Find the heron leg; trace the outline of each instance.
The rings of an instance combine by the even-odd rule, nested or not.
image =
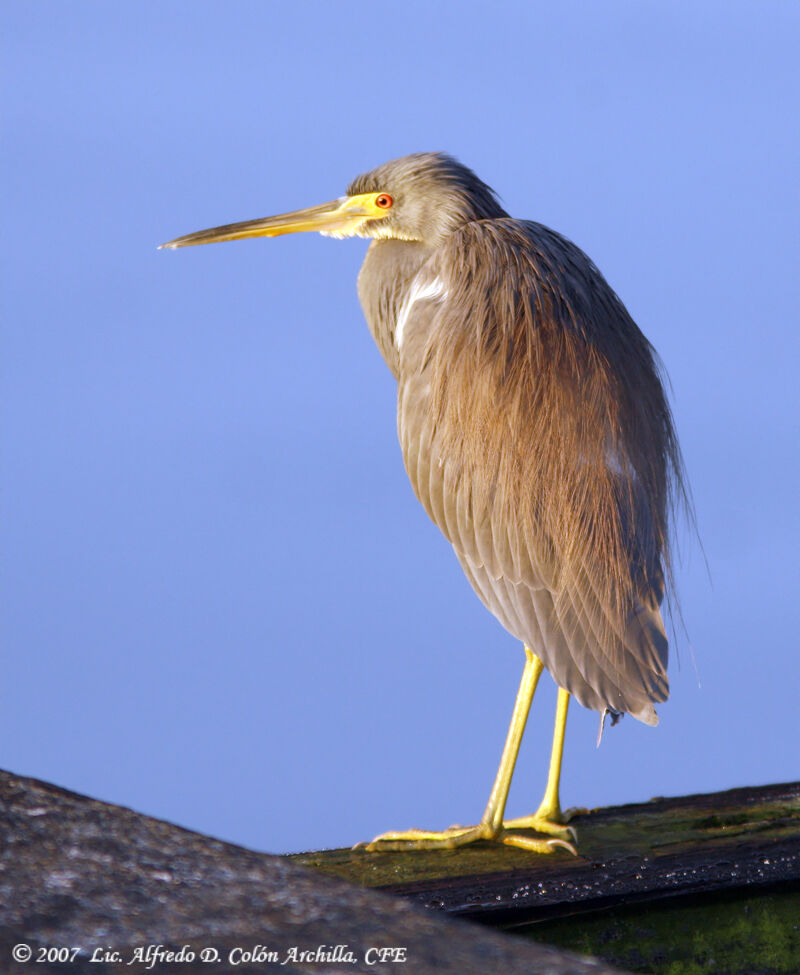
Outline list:
[[[497,773],[481,822],[487,825],[496,836],[502,828],[504,813],[514,769],[533,698],[543,667],[542,661],[525,645],[526,660],[510,724]]]
[[[573,842],[578,839],[574,829],[566,825],[571,817],[572,811],[564,813],[561,808],[559,794],[561,769],[568,708],[570,696],[566,690],[559,688],[554,732],[548,777],[543,799],[538,809],[533,815],[505,821],[503,825],[505,829],[529,829],[566,839],[571,836]]]
[[[560,827],[558,837],[546,840],[507,832],[508,823],[503,818],[511,781],[534,693],[543,668],[541,660],[526,646],[526,661],[500,763],[485,811],[479,824],[471,827],[455,826],[440,832],[417,830],[383,833],[365,846],[369,850],[416,850],[453,849],[480,840],[493,840],[537,852],[551,852],[560,845],[576,854],[575,848],[562,835],[570,832]],[[558,783],[556,778],[555,795],[558,802]],[[522,828],[538,828],[525,826],[521,820],[518,825]],[[560,752],[558,763],[560,768]]]

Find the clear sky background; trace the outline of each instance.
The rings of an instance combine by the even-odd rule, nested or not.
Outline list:
[[[682,527],[678,582],[686,628],[671,659],[672,695],[655,730],[627,718],[596,748],[597,714],[572,708],[563,776],[564,804],[593,806],[800,778],[798,759],[798,429],[800,5],[786,1],[708,2],[459,2],[38,2],[7,0],[2,6],[2,328],[0,765],[246,845],[277,852],[349,844],[390,828],[437,827],[479,819],[496,769],[523,661],[522,649],[479,604],[448,546],[412,495],[395,436],[395,386],[363,322],[354,283],[367,243],[304,235],[163,253],[155,245],[191,230],[293,209],[337,197],[356,174],[411,151],[447,150],[497,189],[510,213],[550,224],[585,248],[665,360],[710,576],[693,535]],[[545,678],[538,693],[508,807],[515,816],[535,809],[543,787],[555,701],[554,685]]]

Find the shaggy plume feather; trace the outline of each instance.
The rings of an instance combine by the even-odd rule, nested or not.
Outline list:
[[[659,608],[670,575],[668,519],[672,498],[684,498],[681,460],[670,413],[652,348],[595,266],[577,246],[542,225],[508,218],[492,193],[472,172],[445,156],[411,156],[359,178],[349,192],[394,192],[400,205],[371,247],[359,280],[360,295],[372,332],[399,381],[399,431],[408,473],[418,497],[452,544],[475,590],[500,621],[539,655],[558,682],[589,708],[631,713],[652,724],[656,721],[652,703],[667,699],[667,643]],[[423,186],[424,211],[408,205],[416,193]],[[398,318],[403,323],[402,344],[394,339]]]

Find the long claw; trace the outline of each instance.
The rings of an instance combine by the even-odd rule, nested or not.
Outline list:
[[[576,846],[566,841],[557,839],[552,839],[546,842],[553,848],[560,847],[569,851],[574,856],[578,857],[578,852]]]
[[[517,833],[503,833],[499,839],[503,844],[527,850],[533,852],[546,854],[555,852],[556,848],[560,847],[567,850],[574,856],[579,856],[576,847],[572,844],[564,840],[555,838],[546,840],[534,837],[525,836]]]

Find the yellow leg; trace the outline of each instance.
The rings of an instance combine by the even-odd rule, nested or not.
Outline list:
[[[558,692],[556,716],[548,778],[544,796],[535,817],[549,820],[560,823],[564,820],[560,805],[560,781],[568,708],[570,696],[566,690],[559,688]]]
[[[504,822],[505,828],[530,829],[562,837],[570,834],[574,840],[578,839],[573,828],[565,826],[570,817],[561,811],[559,792],[562,760],[568,708],[570,695],[565,689],[559,688],[554,732],[548,777],[544,796],[538,810],[533,815]]]
[[[544,830],[558,838],[546,840],[507,832],[509,826],[516,825],[520,828],[539,828],[526,825],[526,821],[503,822],[503,817],[513,773],[535,690],[543,668],[542,661],[525,646],[526,661],[498,771],[481,822],[473,827],[456,826],[441,832],[414,830],[384,833],[366,845],[368,850],[415,850],[452,849],[480,840],[493,840],[537,852],[551,852],[560,845],[576,855],[575,847],[566,839],[575,832],[557,825],[547,817],[535,818],[550,827]],[[555,780],[555,802],[558,807],[558,783],[568,695],[566,695],[561,722],[561,735],[556,762],[555,741],[546,796],[551,793],[554,763],[556,767]],[[557,733],[560,724],[557,716]]]

